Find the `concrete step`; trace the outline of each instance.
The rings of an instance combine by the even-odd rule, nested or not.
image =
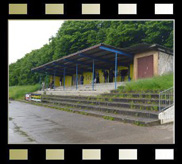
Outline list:
[[[69,91],[65,90],[66,91],[46,91],[46,95],[60,95],[69,96],[73,95],[78,96],[96,96],[101,94],[107,91],[75,91],[77,90],[73,91]],[[33,93],[44,95],[44,91],[37,91]]]
[[[123,107],[118,107],[102,105],[94,104],[95,103],[91,104],[81,103],[76,103],[65,101],[46,100],[41,101],[44,103],[58,104],[57,105],[73,107],[82,109],[86,109],[99,111],[111,113],[114,113],[126,115],[131,115],[140,117],[157,118],[158,118],[158,113],[160,112],[152,111],[141,110],[135,109],[131,109]]]
[[[112,113],[106,113],[102,111],[91,110],[83,109],[72,107],[65,106],[61,106],[53,104],[41,103],[43,104],[51,107],[58,108],[64,108],[69,111],[86,115],[98,117],[102,117],[102,118],[114,121],[120,121],[126,123],[132,123],[132,124],[148,126],[156,125],[160,124],[160,121],[156,118],[152,118],[138,117],[130,115],[124,115]]]
[[[130,93],[126,92],[128,93],[103,93],[102,96],[104,96],[109,97],[107,96],[114,97],[131,97],[146,98],[150,98],[148,99],[154,98],[158,99],[159,98],[159,94],[157,93]]]
[[[83,104],[90,104],[102,106],[115,107],[128,108],[132,109],[149,110],[153,110],[158,111],[159,109],[159,104],[149,104],[141,103],[125,102],[117,102],[101,101],[86,100],[82,100],[80,97],[80,100],[76,99],[78,100],[70,99],[65,99],[59,100],[61,99],[57,99],[51,98],[53,99],[46,98],[42,98],[42,101],[47,102],[67,102]],[[162,103],[161,106],[162,107],[163,107]]]
[[[123,91],[120,90],[116,90],[114,89],[109,92],[111,93],[155,93],[160,94],[158,93],[164,90],[155,90],[157,91],[153,90],[139,91],[131,91],[133,90],[129,91],[127,91],[121,90]]]
[[[80,96],[82,97],[78,96],[66,96],[60,95],[58,96],[54,95],[50,96],[46,95],[48,96],[42,96],[43,99],[48,99],[52,100],[51,99],[59,100],[63,101],[68,100],[75,102],[73,101],[80,101],[81,98],[81,101],[91,101],[104,102],[108,101],[106,102],[117,102],[121,103],[125,102],[129,103],[133,102],[134,103],[138,103],[153,104],[153,105],[155,104],[159,104],[159,99],[140,98],[119,98],[103,97],[98,96],[100,97]],[[161,104],[165,103],[165,100],[161,100]]]

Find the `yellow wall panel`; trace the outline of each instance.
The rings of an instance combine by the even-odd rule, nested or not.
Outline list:
[[[56,76],[55,77],[55,85],[56,87],[60,86],[60,77]],[[54,78],[54,76],[50,76],[50,84]]]
[[[91,84],[92,80],[92,72],[85,72],[83,73],[84,79],[84,84]]]
[[[72,84],[72,76],[65,76],[65,86],[71,86]],[[64,82],[64,81],[63,80],[63,82]]]
[[[60,77],[56,76],[55,79],[55,85],[56,87],[60,86]]]
[[[101,69],[96,71],[99,72],[99,79],[100,83],[104,83],[104,75]]]

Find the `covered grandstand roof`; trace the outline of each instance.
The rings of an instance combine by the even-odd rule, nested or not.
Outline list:
[[[123,48],[119,48],[108,45],[101,43],[100,44],[90,47],[61,58],[45,64],[38,67],[32,69],[33,72],[46,73],[50,75],[54,75],[59,76],[63,75],[64,69],[66,69],[66,75],[70,75],[75,74],[75,70],[76,64],[78,67],[78,73],[80,74],[87,71],[90,72],[92,71],[93,61],[94,60],[95,69],[103,69],[114,68],[115,64],[115,55],[117,52],[117,65],[120,66],[128,66],[131,62],[132,64],[134,54],[144,51],[149,50],[158,50],[167,52],[168,50],[168,53],[172,54],[172,51],[161,46],[156,44],[151,45],[144,43],[136,45],[131,47]]]

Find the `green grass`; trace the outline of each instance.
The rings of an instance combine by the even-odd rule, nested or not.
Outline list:
[[[113,121],[115,119],[113,117],[109,116],[103,116],[104,119]]]
[[[33,85],[19,86],[10,86],[9,89],[9,98],[12,99],[24,99],[25,94],[28,93],[37,91],[40,87],[40,84],[35,84],[37,85]]]
[[[165,74],[167,75],[157,76],[156,76],[152,78],[140,79],[136,81],[132,81],[128,83],[127,83],[125,87],[122,86],[118,87],[118,90],[122,92],[123,91],[127,91],[125,92],[130,91],[156,91],[168,89],[168,88],[173,87],[173,74]]]

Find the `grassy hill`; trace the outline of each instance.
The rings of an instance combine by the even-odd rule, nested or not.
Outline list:
[[[37,91],[40,87],[40,84],[35,84],[37,85],[31,85],[17,86],[10,86],[9,89],[9,98],[12,99],[24,99],[25,94],[28,93]]]
[[[125,87],[122,86],[118,87],[118,90],[122,92],[123,91],[154,91],[165,90],[171,87],[173,87],[173,74],[171,73],[172,74],[167,74],[160,76],[156,76],[152,78],[140,79],[136,81],[132,81],[128,83],[127,83]]]

